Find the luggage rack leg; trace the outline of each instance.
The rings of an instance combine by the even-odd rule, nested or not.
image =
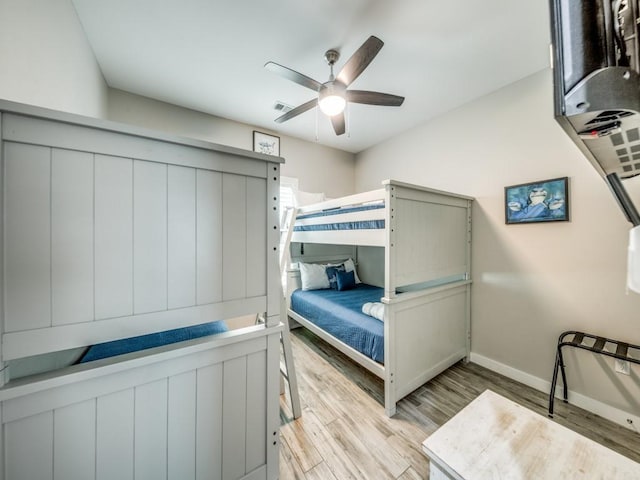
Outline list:
[[[563,400],[566,404],[568,401],[568,389],[564,364],[561,347],[561,340],[559,340],[556,352],[556,357],[552,379],[550,395],[549,396],[549,401],[548,416],[553,419],[553,414],[555,394],[558,372],[559,370],[561,372],[563,384]]]

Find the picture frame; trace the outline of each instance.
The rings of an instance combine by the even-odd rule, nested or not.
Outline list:
[[[563,177],[514,185],[505,187],[504,197],[505,219],[505,224],[518,224],[552,222],[569,221],[569,188],[568,177]]]
[[[272,135],[257,131],[253,131],[253,151],[256,152],[274,156],[280,156],[280,137]]]

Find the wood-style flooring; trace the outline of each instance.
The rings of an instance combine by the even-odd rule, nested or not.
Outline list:
[[[290,332],[302,407],[302,417],[293,421],[287,392],[281,396],[281,422],[280,479],[336,480],[349,479],[428,479],[428,461],[421,449],[422,441],[486,389],[490,389],[546,417],[548,395],[472,363],[455,365],[399,402],[397,414],[392,418],[385,417],[383,405],[383,382],[305,329],[300,327]],[[555,405],[555,421],[640,463],[640,433],[627,429],[577,407],[557,401]]]

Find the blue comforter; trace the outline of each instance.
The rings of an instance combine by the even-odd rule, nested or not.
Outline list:
[[[384,363],[384,324],[379,320],[362,313],[362,306],[367,302],[379,302],[384,293],[382,288],[360,283],[352,290],[340,291],[329,289],[304,291],[300,290],[294,291],[291,297],[291,309],[330,334],[361,353],[378,362]]]
[[[87,350],[78,363],[82,363],[124,354],[178,342],[184,341],[228,331],[227,326],[223,320],[165,331],[139,336],[121,339],[93,345]]]

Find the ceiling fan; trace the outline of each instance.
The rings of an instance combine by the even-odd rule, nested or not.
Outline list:
[[[332,125],[337,135],[345,134],[345,118],[344,111],[347,102],[384,106],[400,106],[404,102],[404,97],[379,92],[356,90],[348,90],[348,88],[368,66],[378,53],[384,44],[380,39],[371,35],[359,48],[344,65],[336,77],[334,75],[333,68],[340,55],[337,50],[331,49],[325,53],[325,58],[330,68],[329,80],[323,84],[296,71],[273,62],[266,62],[265,68],[292,81],[317,92],[317,97],[296,107],[274,120],[277,123],[282,123],[307,111],[318,105],[321,111],[331,118]]]

